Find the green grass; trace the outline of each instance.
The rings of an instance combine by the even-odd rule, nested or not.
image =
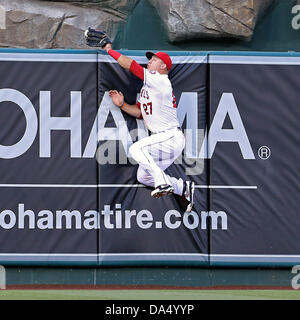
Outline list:
[[[0,300],[300,300],[300,291],[294,290],[0,290]]]

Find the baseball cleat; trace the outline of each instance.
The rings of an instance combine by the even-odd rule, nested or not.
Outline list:
[[[154,198],[159,198],[163,196],[168,195],[174,192],[174,188],[170,185],[166,184],[158,186],[155,190],[154,189],[151,193],[151,196]]]
[[[191,212],[194,204],[194,197],[195,183],[190,181],[185,181],[185,189],[184,196],[187,202],[187,207],[185,212]]]

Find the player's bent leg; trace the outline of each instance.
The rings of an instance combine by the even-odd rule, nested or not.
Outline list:
[[[183,180],[168,176],[164,172],[165,169],[171,165],[174,161],[182,152],[185,142],[184,137],[181,131],[174,131],[172,132],[166,132],[153,135],[142,139],[132,145],[129,150],[131,157],[140,164],[137,176],[138,181],[148,186],[154,186],[155,190],[152,191],[151,196],[157,198],[174,193],[182,196],[184,184]],[[150,168],[146,172],[146,168]]]
[[[150,187],[154,187],[154,181],[153,174],[151,174],[151,170],[149,169],[147,169],[141,166],[139,166],[137,172],[137,180],[142,184]]]
[[[163,171],[158,165],[154,159],[158,159],[158,155],[152,154],[149,153],[149,148],[150,150],[152,145],[159,142],[158,137],[153,138],[153,135],[142,139],[135,143],[130,146],[129,151],[132,158],[140,165],[151,170],[148,171],[152,174],[154,180],[154,184],[155,188],[161,185],[170,185],[170,182],[167,176]]]
[[[172,138],[166,139],[159,144],[155,144],[151,146],[150,150],[150,154],[159,155],[158,160],[158,164],[162,171],[165,171],[182,153],[185,144],[185,140],[183,135],[181,131],[174,131]],[[167,195],[173,193],[181,196],[183,192],[183,188],[184,184],[183,180],[181,178],[177,179],[177,178],[166,175],[167,180],[169,181],[169,185],[163,185],[158,187],[152,192],[152,196],[159,197],[163,195]]]
[[[178,179],[174,177],[168,176],[169,179],[172,186],[174,190],[174,194],[182,196],[181,195],[183,194],[184,182],[181,178]]]

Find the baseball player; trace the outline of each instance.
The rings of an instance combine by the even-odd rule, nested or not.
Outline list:
[[[184,181],[180,178],[171,177],[164,172],[175,160],[183,151],[185,144],[185,138],[179,125],[176,110],[176,102],[171,83],[168,77],[168,74],[172,66],[172,62],[168,54],[161,52],[147,52],[146,55],[149,61],[145,69],[134,60],[112,49],[112,43],[106,33],[89,28],[85,33],[86,41],[89,46],[98,46],[105,50],[108,54],[116,60],[120,66],[129,71],[142,80],[143,84],[137,104],[129,105],[124,99],[123,93],[115,90],[108,91],[114,104],[125,112],[134,117],[143,119],[147,128],[151,133],[151,135],[140,140],[131,145],[129,149],[130,156],[139,164],[137,172],[137,180],[144,185],[155,188],[151,193],[152,197],[156,198],[173,193],[181,196],[185,199],[186,205],[186,212],[190,212],[193,206],[194,182],[188,181]]]

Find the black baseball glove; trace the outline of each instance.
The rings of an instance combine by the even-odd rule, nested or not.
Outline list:
[[[91,47],[99,47],[104,48],[108,43],[112,43],[112,42],[108,36],[105,31],[98,31],[91,28],[89,28],[85,31],[84,35],[86,40],[86,44]]]

